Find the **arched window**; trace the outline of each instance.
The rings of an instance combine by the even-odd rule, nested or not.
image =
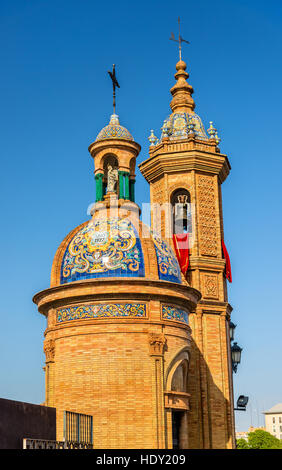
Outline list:
[[[172,376],[171,390],[174,391],[183,392],[187,393],[188,372],[188,362],[185,358],[180,364],[175,371],[173,377]]]
[[[174,191],[171,197],[172,211],[173,234],[177,234],[188,233],[192,233],[191,203],[190,194],[186,189],[181,188]]]
[[[168,428],[168,432],[171,436],[172,449],[181,449],[188,448],[188,417],[187,413],[189,409],[188,378],[189,360],[188,351],[184,350],[174,358],[169,367],[167,373],[165,399],[165,405],[167,409],[167,413],[170,414],[170,419],[167,421],[171,423],[170,428]]]

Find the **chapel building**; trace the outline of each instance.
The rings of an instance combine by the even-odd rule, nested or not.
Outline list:
[[[227,156],[221,153],[216,130],[211,123],[207,133],[200,118],[194,111],[193,88],[187,81],[186,63],[181,60],[176,64],[175,84],[172,88],[171,114],[164,122],[159,140],[151,132],[149,157],[138,166],[150,186],[151,228],[141,222],[141,211],[135,200],[135,165],[141,147],[121,124],[115,112],[88,149],[93,159],[96,185],[96,201],[91,212],[91,218],[72,230],[61,243],[53,261],[50,287],[33,296],[38,309],[47,319],[44,342],[46,389],[45,405],[57,408],[57,438],[93,442],[93,448],[110,449],[182,449],[235,448],[234,411],[229,323],[232,307],[228,304],[226,279],[231,279],[224,242],[221,185],[229,174],[230,167]]]

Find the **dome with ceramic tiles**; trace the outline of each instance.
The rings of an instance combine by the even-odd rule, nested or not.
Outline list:
[[[119,120],[118,115],[115,114],[111,115],[111,116],[109,124],[102,129],[98,135],[95,141],[99,141],[107,139],[124,139],[132,141],[134,141],[133,137],[132,136],[127,129],[119,124]]]
[[[165,120],[162,128],[162,132],[161,139],[165,137],[174,140],[183,139],[187,138],[190,133],[194,133],[197,138],[205,140],[209,138],[206,133],[200,117],[195,113],[182,112],[178,112],[172,114]]]
[[[174,252],[167,242],[152,234],[149,229],[139,219],[117,216],[101,217],[99,215],[79,226],[66,237],[59,248],[53,263],[51,284],[55,285],[96,278],[110,278],[114,277],[131,278],[148,278],[178,283],[182,283],[180,268]]]

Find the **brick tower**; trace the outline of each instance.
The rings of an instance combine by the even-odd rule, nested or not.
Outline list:
[[[202,298],[188,318],[192,331],[192,340],[188,376],[188,391],[191,396],[191,407],[188,417],[189,448],[232,448],[235,444],[234,428],[233,395],[229,326],[231,307],[228,302],[226,283],[226,263],[222,253],[223,225],[221,185],[229,174],[230,166],[227,156],[221,153],[218,146],[219,140],[216,130],[211,123],[207,135],[200,118],[194,111],[193,88],[187,81],[188,75],[185,62],[181,60],[176,65],[175,84],[171,89],[172,99],[171,104],[172,114],[164,122],[159,142],[151,130],[149,158],[138,166],[149,184],[152,209],[152,226],[161,233],[162,237],[171,241],[173,234],[184,232],[189,234],[189,266],[187,277],[188,284],[201,292]],[[155,212],[155,207],[160,205],[164,208],[172,206],[172,211]],[[182,205],[182,211],[177,209]]]

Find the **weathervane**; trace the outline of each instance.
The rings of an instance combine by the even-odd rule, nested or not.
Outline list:
[[[182,60],[181,53],[182,46],[182,42],[184,42],[188,44],[190,44],[190,42],[182,38],[180,34],[180,17],[178,17],[179,33],[179,37],[180,38],[176,39],[173,32],[171,34],[170,40],[172,40],[179,43],[179,56],[180,60]]]
[[[115,71],[115,64],[113,64],[113,68],[111,73],[111,71],[108,71],[109,74],[111,78],[113,86],[113,111],[115,115],[116,99],[116,90],[115,92],[116,87],[120,88],[120,87],[117,81]]]

